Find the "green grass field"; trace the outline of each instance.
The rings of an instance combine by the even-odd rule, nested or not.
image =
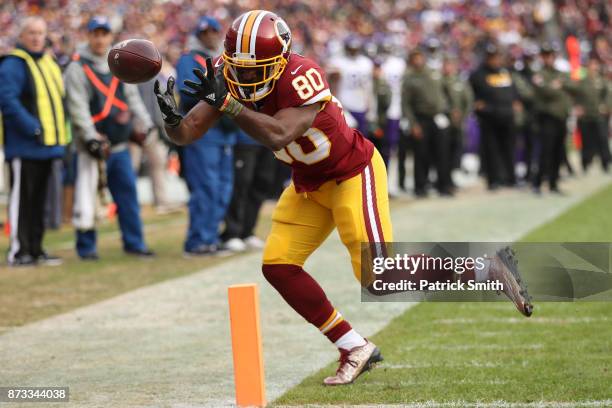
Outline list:
[[[441,403],[447,406],[460,406],[479,403],[502,407],[504,403],[541,403],[545,406],[554,406],[562,402],[569,406],[582,402],[589,406],[612,406],[612,303],[539,303],[532,318],[522,318],[510,302],[499,303],[422,303],[395,319],[371,339],[381,348],[385,360],[377,368],[361,377],[351,386],[330,388],[321,386],[321,380],[336,369],[337,364],[333,363],[309,377],[275,401],[273,405],[334,404],[402,404],[427,403],[431,406]],[[522,241],[612,241],[612,185],[523,237]]]

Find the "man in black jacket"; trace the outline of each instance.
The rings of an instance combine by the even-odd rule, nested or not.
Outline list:
[[[481,133],[481,155],[489,189],[493,190],[499,187],[502,183],[512,186],[516,183],[514,168],[515,134],[514,121],[514,110],[518,100],[518,95],[510,73],[503,65],[503,56],[499,48],[492,43],[486,46],[486,54],[483,64],[470,75],[470,82],[474,92],[474,108],[479,121]]]

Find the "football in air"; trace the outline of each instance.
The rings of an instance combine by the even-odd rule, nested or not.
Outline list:
[[[139,83],[146,82],[154,78],[159,72],[162,65],[161,54],[152,42],[142,39],[129,39],[115,44],[108,55],[108,66],[113,75],[122,81],[128,83]]]

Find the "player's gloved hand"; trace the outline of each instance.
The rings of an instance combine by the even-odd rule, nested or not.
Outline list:
[[[211,58],[206,58],[206,75],[202,70],[195,68],[193,72],[200,82],[196,82],[189,80],[184,80],[184,85],[192,90],[181,90],[182,93],[188,96],[202,100],[218,109],[221,107],[228,93],[222,75],[215,76],[215,74]]]
[[[199,69],[194,69],[193,72],[200,81],[200,83],[188,80],[184,80],[184,85],[193,91],[181,90],[182,93],[188,96],[202,100],[215,108],[232,116],[236,116],[244,106],[229,94],[225,84],[225,80],[221,70],[215,75],[213,64],[211,58],[206,58],[206,74]]]
[[[154,92],[157,98],[158,104],[160,108],[164,122],[170,127],[177,127],[183,118],[179,111],[174,95],[174,91],[175,79],[171,75],[168,79],[166,90],[163,94],[160,90],[159,82],[157,79],[154,85]]]

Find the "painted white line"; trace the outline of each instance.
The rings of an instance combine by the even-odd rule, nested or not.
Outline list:
[[[544,348],[543,344],[535,343],[536,344],[516,345],[494,344],[477,344],[449,345],[427,344],[420,344],[407,346],[402,349],[408,351],[417,350],[455,350],[459,351],[474,350],[509,350],[513,349],[522,350],[539,350]]]
[[[467,362],[457,363],[442,362],[439,364],[425,363],[407,364],[379,363],[376,368],[381,368],[395,370],[430,368],[438,367],[453,368],[453,367],[460,368],[470,367],[483,368],[498,368],[504,366],[504,367],[508,366],[507,362],[503,364],[490,361],[484,361],[472,360]]]
[[[581,317],[573,317],[555,318],[539,317],[535,316],[528,320],[523,318],[461,318],[439,319],[435,320],[434,323],[451,325],[456,324],[464,325],[465,324],[489,324],[493,323],[506,324],[522,324],[526,323],[531,324],[561,325],[576,324],[583,324],[605,322],[612,321],[612,319],[604,316],[594,317],[585,316]]]

